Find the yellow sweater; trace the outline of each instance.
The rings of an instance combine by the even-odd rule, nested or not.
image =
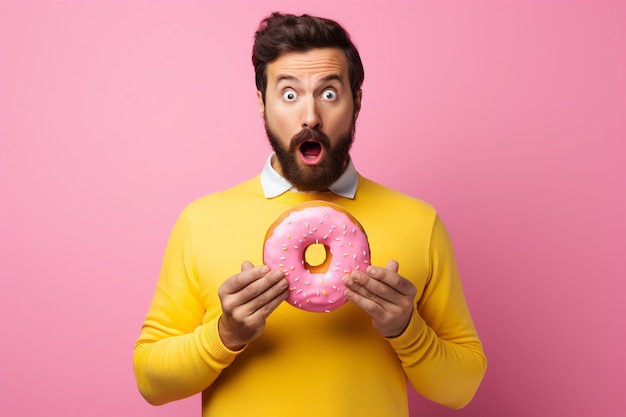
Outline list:
[[[425,203],[382,186],[362,177],[354,201],[329,193],[287,193],[272,199],[264,198],[258,176],[233,188],[203,197],[186,207],[173,228],[165,253],[155,293],[134,351],[134,367],[140,392],[152,404],[161,404],[202,392],[203,417],[298,416],[357,417],[408,416],[407,395],[407,377],[413,387],[425,397],[450,407],[462,407],[472,398],[485,373],[486,360],[464,298],[449,238],[434,209]],[[265,233],[273,221],[291,205],[314,199],[323,199],[343,206],[362,224],[369,238],[373,265],[384,266],[390,258],[399,261],[399,273],[418,287],[415,312],[405,332],[397,338],[384,339],[375,332],[367,315],[350,302],[332,313],[309,313],[284,303],[270,316],[263,335],[238,352],[229,351],[218,338],[217,323],[221,310],[217,290],[224,280],[238,273],[244,259],[260,266]]]

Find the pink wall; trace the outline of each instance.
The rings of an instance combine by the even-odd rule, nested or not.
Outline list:
[[[473,404],[455,413],[412,396],[413,416],[626,416],[626,330],[626,9],[622,1],[594,0],[563,1],[485,0],[359,2],[334,0],[257,2],[145,1],[2,1],[0,8],[0,416],[199,416],[198,397],[157,408],[147,405],[136,391],[131,362],[133,344],[150,300],[166,238],[177,213],[190,200],[247,178],[259,171],[268,151],[258,113],[249,54],[253,32],[260,18],[275,9],[328,15],[345,23],[361,49],[366,68],[363,105],[354,152],[357,167],[368,176],[433,203],[440,210],[454,240],[468,298],[490,360],[487,376]]]

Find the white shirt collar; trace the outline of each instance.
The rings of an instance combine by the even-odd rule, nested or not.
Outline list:
[[[284,178],[272,167],[271,163],[274,153],[272,153],[267,159],[260,176],[262,187],[266,198],[274,198],[288,191],[298,191],[291,183]],[[348,165],[341,176],[334,183],[329,186],[329,190],[336,194],[346,198],[353,199],[355,195],[358,184],[358,174],[351,159],[349,159]]]

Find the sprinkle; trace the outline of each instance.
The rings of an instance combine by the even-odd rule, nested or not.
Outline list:
[[[291,237],[292,236],[288,234],[286,237],[288,238],[286,239],[290,239]]]
[[[309,223],[307,222],[305,222],[305,228],[308,228],[309,227]]]
[[[289,248],[288,247],[287,245],[283,245],[282,250],[285,251]]]
[[[298,294],[300,294],[304,291],[302,289],[298,289],[296,292]]]
[[[367,256],[366,253],[365,249],[363,252],[364,257],[365,256]]]
[[[289,290],[292,291],[296,290],[298,288],[294,286],[295,287],[290,287]]]
[[[328,233],[327,235],[324,235],[323,238],[325,241],[328,237]]]
[[[284,256],[280,257],[280,260],[285,260],[286,258],[287,257]]]
[[[293,280],[296,282],[297,282],[301,279],[298,277],[297,277]]]
[[[343,253],[344,258],[345,257],[348,256],[348,253]]]
[[[350,242],[352,241],[348,242],[348,244],[351,248],[353,246],[352,242]]]
[[[306,285],[310,285],[310,282],[306,281],[305,282]]]
[[[285,266],[285,265],[281,263],[280,265],[279,263],[279,267],[281,268],[284,268]]]
[[[322,295],[327,296],[328,295],[326,291],[323,290],[322,293]]]
[[[296,245],[293,245],[294,250],[295,249],[296,249],[300,248]]]

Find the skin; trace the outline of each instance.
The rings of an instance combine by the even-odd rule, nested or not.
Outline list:
[[[264,117],[268,126],[277,137],[283,147],[288,148],[292,137],[299,133],[303,128],[318,129],[327,135],[331,142],[331,146],[335,145],[341,136],[351,129],[360,109],[361,93],[354,100],[351,92],[345,54],[338,48],[324,48],[311,50],[303,53],[291,53],[285,54],[267,66],[268,81],[264,101],[261,92],[257,92],[259,111]],[[283,173],[279,161],[274,159],[271,164],[279,174]],[[300,170],[308,167],[299,160]]]
[[[321,48],[303,52],[286,53],[267,66],[268,83],[264,98],[261,92],[257,92],[260,113],[284,146],[288,147],[291,138],[304,128],[319,129],[327,135],[333,144],[352,127],[358,116],[361,103],[361,91],[356,97],[352,97],[345,54],[339,48]],[[222,307],[222,315],[219,320],[218,331],[225,346],[234,351],[240,350],[263,333],[268,316],[288,297],[288,283],[281,270],[271,270],[266,265],[256,266],[246,260],[241,266],[241,271],[224,282],[218,291]],[[381,336],[389,338],[399,336],[406,328],[413,312],[413,304],[417,291],[413,284],[398,274],[398,262],[390,260],[385,267],[371,266],[365,271],[354,271],[344,277],[345,297],[370,316],[374,328]],[[275,158],[271,164],[278,173],[282,173],[280,163]],[[307,169],[307,164],[299,160],[300,169]]]

